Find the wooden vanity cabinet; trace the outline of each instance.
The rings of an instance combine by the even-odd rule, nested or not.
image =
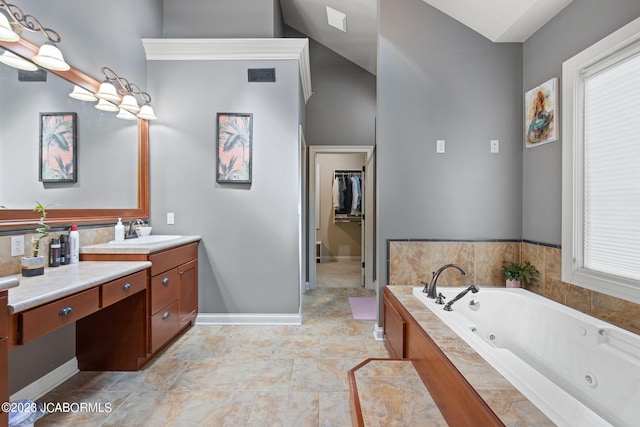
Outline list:
[[[197,242],[149,255],[149,259],[152,263],[150,285],[151,328],[150,333],[150,349],[151,353],[157,352],[194,319],[197,313],[197,252],[198,244]]]
[[[8,314],[7,307],[8,293],[6,290],[0,292],[0,403],[9,402],[8,375]],[[8,425],[8,413],[4,412],[0,410],[0,426],[4,426]]]
[[[386,291],[383,295],[383,326],[384,334],[383,336],[385,345],[394,358],[405,358],[405,353],[406,323],[402,316],[392,302],[390,297]]]
[[[98,253],[81,255],[81,260],[102,261],[118,261],[147,260],[153,264],[148,271],[147,284],[147,350],[149,358],[160,350],[188,326],[192,323],[197,315],[198,305],[198,274],[197,270],[198,262],[198,242],[194,242],[162,251],[146,254],[116,253],[102,254]]]

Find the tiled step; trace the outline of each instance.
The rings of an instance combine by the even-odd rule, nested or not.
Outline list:
[[[446,422],[414,367],[411,361],[399,359],[368,359],[349,371],[351,398],[352,424],[357,427],[386,427],[390,426],[399,427],[405,426],[412,427],[419,425],[440,426],[447,426]]]

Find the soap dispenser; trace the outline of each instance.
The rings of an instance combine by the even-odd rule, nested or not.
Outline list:
[[[118,222],[115,226],[115,241],[124,241],[124,237],[125,235],[124,230],[124,226],[121,221],[121,218],[118,218]]]

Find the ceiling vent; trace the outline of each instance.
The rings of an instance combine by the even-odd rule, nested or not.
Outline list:
[[[328,6],[326,6],[327,17],[329,25],[341,31],[345,32],[347,31],[346,24],[346,16],[345,14],[334,9]]]
[[[248,69],[248,82],[276,82],[275,68],[259,68],[257,69]]]

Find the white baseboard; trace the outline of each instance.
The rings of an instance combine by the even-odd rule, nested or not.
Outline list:
[[[375,340],[378,341],[383,341],[383,339],[384,329],[376,324],[374,326],[373,335]]]
[[[302,325],[302,318],[301,314],[228,314],[203,313],[199,313],[194,324],[199,325]]]
[[[20,390],[10,396],[10,401],[25,400],[30,400],[34,401],[47,393],[74,375],[79,372],[78,365],[78,360],[74,357],[47,374]]]

